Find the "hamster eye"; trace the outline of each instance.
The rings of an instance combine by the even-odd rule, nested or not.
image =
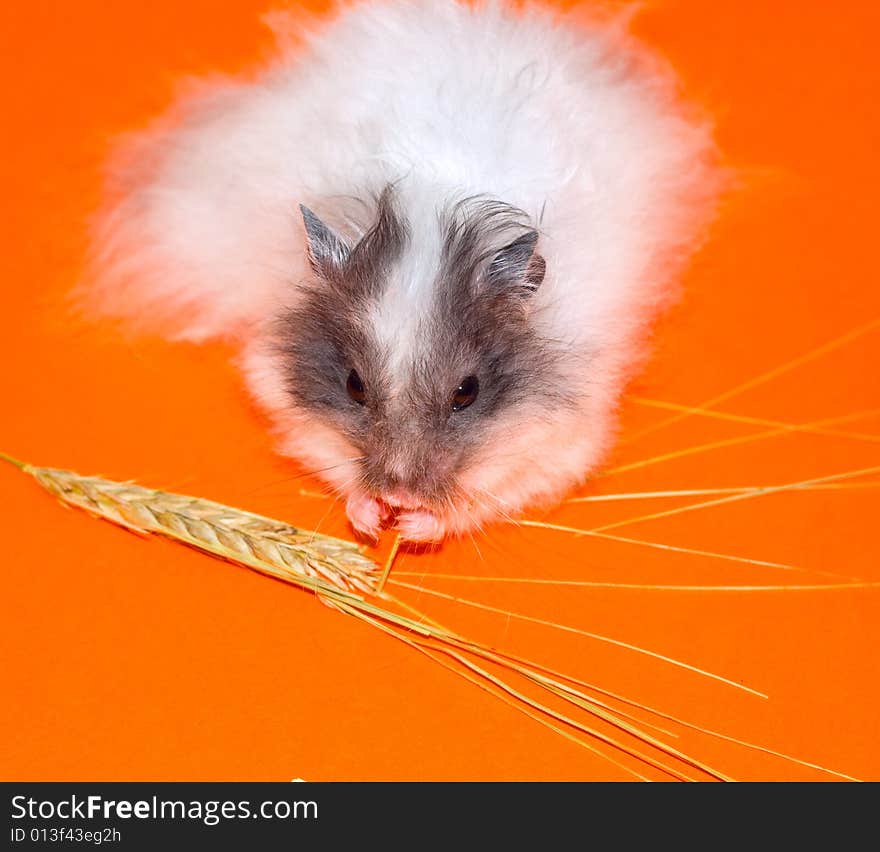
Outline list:
[[[479,391],[479,384],[478,379],[474,376],[467,376],[461,383],[454,393],[452,399],[452,411],[459,411],[468,407],[475,401]]]
[[[360,405],[364,405],[366,396],[364,384],[356,370],[352,369],[347,378],[346,388],[349,396],[353,400]]]

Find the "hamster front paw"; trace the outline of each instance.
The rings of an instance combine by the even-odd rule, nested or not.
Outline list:
[[[372,497],[357,492],[348,497],[346,504],[346,513],[355,531],[364,536],[374,541],[378,540],[380,531],[387,512],[381,503]]]
[[[413,510],[400,513],[396,519],[396,528],[404,539],[417,542],[437,542],[443,539],[446,531],[442,521],[434,514],[425,510]]]

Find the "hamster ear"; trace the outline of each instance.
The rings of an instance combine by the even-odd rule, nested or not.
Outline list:
[[[347,243],[337,235],[307,207],[300,204],[307,239],[310,263],[314,271],[320,275],[328,277],[338,270],[348,259],[351,250]]]
[[[497,252],[488,267],[485,278],[486,286],[498,293],[514,293],[521,296],[531,296],[538,288],[544,279],[546,264],[543,258],[534,251],[539,237],[537,231],[531,229]]]

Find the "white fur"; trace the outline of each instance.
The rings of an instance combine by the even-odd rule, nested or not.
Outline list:
[[[410,249],[391,273],[384,299],[366,321],[389,348],[402,378],[418,344],[415,323],[428,301],[442,246],[437,213],[456,199],[481,192],[523,209],[539,227],[548,276],[534,298],[532,318],[545,335],[565,342],[572,354],[569,380],[584,402],[577,413],[500,422],[486,455],[460,478],[469,499],[438,522],[440,531],[463,531],[499,514],[514,514],[536,499],[553,499],[597,466],[612,440],[614,413],[623,382],[640,356],[645,323],[674,293],[674,280],[712,212],[722,181],[707,124],[680,103],[672,70],[626,33],[626,16],[591,19],[582,11],[564,18],[538,5],[515,9],[507,2],[479,2],[471,6],[449,0],[379,0],[344,6],[328,26],[312,21],[303,47],[281,49],[276,60],[252,81],[214,80],[196,86],[165,120],[121,149],[115,194],[99,222],[93,299],[102,309],[195,342],[222,335],[248,341],[241,357],[249,387],[275,417],[283,451],[315,469],[337,464],[324,478],[349,496],[353,519],[363,532],[376,532],[377,513],[352,486],[359,450],[294,407],[282,387],[276,357],[263,346],[265,322],[282,305],[293,303],[308,267],[297,204],[305,203],[329,223],[352,236],[356,203],[394,180],[396,200],[414,235]],[[438,528],[413,512],[402,513],[399,526],[414,538],[437,538]],[[302,27],[301,15],[274,14],[271,21],[281,35]]]

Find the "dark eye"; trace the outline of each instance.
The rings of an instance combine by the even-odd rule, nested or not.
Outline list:
[[[479,384],[478,379],[474,376],[467,376],[453,394],[452,401],[452,411],[459,411],[466,408],[472,404],[478,395],[479,389]]]
[[[356,370],[352,369],[348,376],[346,386],[347,391],[352,400],[361,405],[365,405],[366,392],[362,381]]]

